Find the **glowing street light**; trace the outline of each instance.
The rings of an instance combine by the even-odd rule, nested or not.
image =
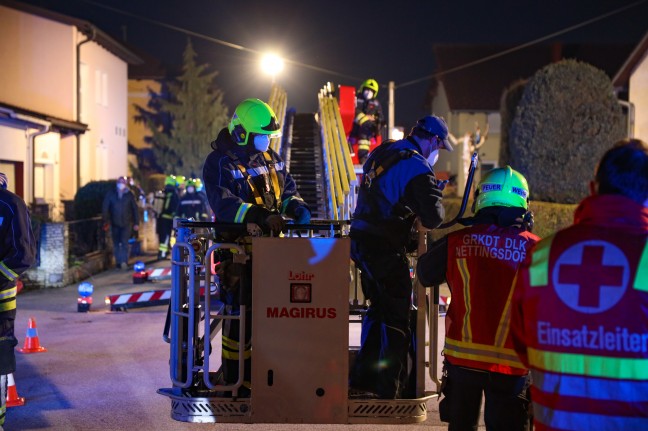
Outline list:
[[[266,73],[271,75],[273,84],[275,81],[275,77],[278,73],[282,71],[284,67],[284,63],[283,59],[278,56],[274,54],[267,54],[262,57],[261,64],[262,70]]]

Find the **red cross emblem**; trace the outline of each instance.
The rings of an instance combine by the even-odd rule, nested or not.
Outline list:
[[[610,308],[621,299],[625,291],[629,277],[629,265],[625,255],[617,246],[605,241],[594,240],[577,243],[563,252],[558,259],[553,271],[553,282],[557,294],[566,305],[578,311],[588,313],[595,313],[604,311]]]

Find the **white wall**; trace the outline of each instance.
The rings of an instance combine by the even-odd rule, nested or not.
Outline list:
[[[75,94],[74,27],[45,19],[6,7],[0,5],[0,63],[2,80],[0,78],[0,100],[5,103],[68,120],[75,120],[74,102]]]
[[[648,142],[648,52],[647,52],[630,77],[629,90],[629,101],[635,106],[635,120],[634,137],[641,139]]]
[[[128,167],[127,158],[127,129],[128,93],[127,64],[111,53],[95,43],[88,43],[81,46],[82,73],[81,78],[81,121],[92,126],[81,138],[81,187],[89,181],[110,179],[127,174]]]

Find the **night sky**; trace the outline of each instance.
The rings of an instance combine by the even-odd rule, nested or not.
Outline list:
[[[374,2],[346,0],[253,0],[222,1],[217,0],[25,0],[30,3],[89,21],[119,40],[124,40],[175,68],[180,63],[188,35],[153,23],[158,22],[258,51],[273,50],[289,60],[329,71],[319,71],[293,63],[288,64],[276,81],[288,91],[288,105],[300,112],[316,112],[318,90],[328,81],[338,84],[357,86],[367,77],[374,77],[383,86],[390,80],[396,83],[396,124],[408,127],[426,112],[423,106],[429,81],[423,78],[437,72],[432,52],[433,44],[521,44],[542,38],[629,5],[636,5],[622,12],[543,42],[626,44],[636,45],[648,29],[648,1],[554,0],[494,1],[379,0]],[[215,82],[225,93],[225,101],[231,111],[241,99],[249,97],[268,98],[272,78],[260,72],[258,55],[192,37],[199,63],[207,63],[220,72]],[[384,87],[378,97],[386,108],[387,92]],[[402,85],[421,79],[417,84]]]

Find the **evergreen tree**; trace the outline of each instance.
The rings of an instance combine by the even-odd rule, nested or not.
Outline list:
[[[226,125],[229,118],[228,110],[223,101],[223,92],[214,85],[214,78],[218,75],[217,71],[207,72],[208,64],[198,65],[196,61],[196,53],[189,39],[183,55],[182,74],[174,81],[168,83],[168,91],[163,84],[161,92],[157,95],[151,90],[151,98],[148,104],[149,110],[137,107],[140,114],[137,118],[144,122],[152,134],[150,138],[157,165],[161,167],[164,173],[197,177],[201,176],[204,159],[211,150],[210,142],[214,140],[221,128]]]

